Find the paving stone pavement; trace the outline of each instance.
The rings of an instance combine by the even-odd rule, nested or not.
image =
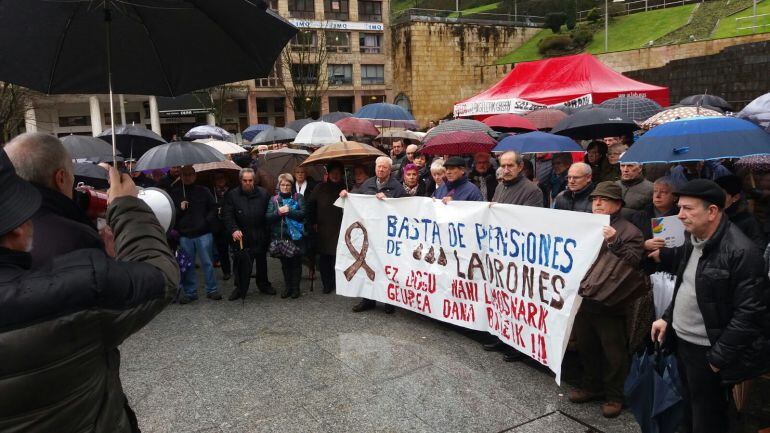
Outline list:
[[[585,432],[628,433],[640,431],[628,412],[613,420],[602,418],[598,402],[575,406],[566,399],[569,385],[557,386],[551,374],[532,363],[505,363],[499,353],[484,352],[477,341],[455,328],[399,308],[394,315],[385,315],[381,309],[360,313],[350,312],[355,299],[309,290],[309,280],[302,279],[302,296],[295,300],[257,294],[253,289],[245,302],[213,301],[204,298],[187,305],[172,305],[122,345],[122,384],[144,432],[287,432]],[[279,262],[270,259],[270,279],[279,292],[283,287]],[[231,282],[220,281],[220,289],[225,299],[232,289]]]

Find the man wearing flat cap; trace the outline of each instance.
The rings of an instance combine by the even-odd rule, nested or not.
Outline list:
[[[639,229],[620,215],[623,204],[621,187],[612,181],[606,181],[598,184],[590,194],[592,202],[592,213],[610,216],[610,225],[603,228],[604,240],[597,258],[581,282],[579,293],[583,299],[574,323],[574,329],[580,356],[584,370],[581,387],[570,391],[569,398],[573,403],[583,403],[594,400],[604,400],[600,410],[606,418],[615,418],[621,413],[623,402],[623,385],[628,372],[628,335],[626,323],[626,312],[629,306],[648,291],[647,278],[641,269],[640,263],[643,255],[643,236]]]
[[[446,180],[441,186],[437,188],[433,195],[433,198],[442,200],[445,204],[452,200],[469,201],[484,201],[487,199],[482,196],[480,189],[468,179],[466,172],[466,164],[463,158],[456,156],[452,156],[443,163],[446,170]]]
[[[31,271],[31,249],[34,227],[31,219],[41,204],[41,196],[35,187],[18,177],[5,151],[0,151],[0,297],[0,432],[138,432],[138,423],[122,389],[119,374],[120,354],[117,348],[126,338],[140,329],[162,310],[176,291],[180,271],[165,239],[165,232],[148,206],[137,198],[137,189],[129,176],[111,168],[107,219],[115,234],[116,260],[109,258],[101,249],[82,249],[58,256]]]
[[[693,433],[729,431],[727,411],[728,405],[727,392],[730,386],[755,377],[770,371],[770,311],[768,307],[768,282],[761,253],[736,225],[730,222],[723,210],[726,200],[725,192],[714,182],[706,179],[695,179],[678,189],[680,211],[678,215],[688,234],[684,245],[673,249],[665,248],[651,252],[650,257],[660,262],[663,269],[676,274],[676,282],[672,301],[662,318],[652,324],[651,339],[675,346],[687,406],[686,421]]]

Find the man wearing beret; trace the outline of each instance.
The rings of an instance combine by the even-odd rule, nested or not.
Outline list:
[[[730,386],[758,376],[770,370],[770,313],[768,309],[768,283],[760,251],[723,212],[726,198],[724,191],[712,180],[698,179],[689,182],[678,190],[680,211],[678,216],[689,235],[682,247],[652,251],[650,257],[660,262],[663,268],[676,274],[677,278],[672,301],[662,318],[653,323],[651,334],[652,340],[675,344],[679,368],[684,388],[684,396],[688,403],[686,419],[693,433],[729,432],[727,411],[728,407],[727,392]]]
[[[628,372],[628,333],[626,329],[626,308],[647,291],[646,276],[641,270],[640,263],[643,256],[643,236],[637,227],[620,216],[623,204],[621,187],[613,181],[606,181],[598,184],[590,194],[593,214],[610,215],[610,225],[603,228],[604,239],[598,257],[581,282],[579,292],[583,299],[574,324],[579,354],[584,368],[582,385],[569,393],[569,399],[575,403],[583,403],[594,400],[605,400],[600,409],[604,417],[613,418],[621,414],[623,402],[623,385]]]
[[[148,206],[137,198],[137,190],[130,176],[111,167],[107,219],[115,234],[116,260],[109,258],[101,249],[82,249],[58,256],[32,270],[30,253],[34,229],[32,218],[41,203],[41,196],[35,187],[17,176],[5,151],[0,150],[0,295],[0,431],[7,433],[24,432],[139,432],[138,425],[121,386],[119,345],[159,313],[175,293],[179,278],[179,268],[165,240],[165,232]]]
[[[446,180],[441,186],[437,188],[433,195],[433,198],[442,200],[446,204],[453,200],[468,201],[483,201],[487,200],[482,195],[478,187],[469,180],[465,171],[466,165],[463,158],[456,156],[452,156],[443,163],[446,170]]]

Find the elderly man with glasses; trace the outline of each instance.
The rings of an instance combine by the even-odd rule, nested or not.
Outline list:
[[[556,196],[554,200],[553,207],[555,209],[592,213],[592,202],[590,196],[594,189],[594,185],[592,182],[592,169],[587,163],[575,163],[569,168],[567,176],[567,188]]]

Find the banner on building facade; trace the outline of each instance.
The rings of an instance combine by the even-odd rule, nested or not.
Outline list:
[[[479,115],[489,115],[513,113],[514,114],[525,114],[530,112],[547,108],[561,108],[563,107],[576,108],[592,104],[593,99],[591,94],[588,94],[558,103],[546,105],[518,98],[509,98],[488,100],[472,101],[459,103],[454,106],[454,117],[465,117]]]
[[[602,215],[499,204],[490,205],[486,202],[452,202],[447,205],[437,200],[419,197],[379,200],[373,196],[352,194],[336,203],[345,209],[337,249],[336,270],[337,294],[352,297],[362,297],[393,305],[462,327],[491,333],[507,344],[551,369],[560,383],[561,364],[580,299],[577,294],[580,282],[598,254],[602,241],[602,227],[609,224],[609,217]]]

